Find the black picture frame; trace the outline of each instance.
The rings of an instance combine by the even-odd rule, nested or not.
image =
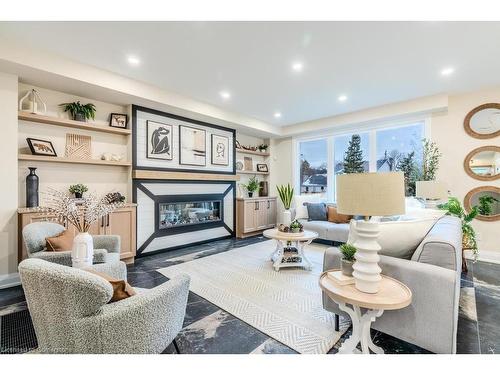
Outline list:
[[[57,157],[57,154],[53,145],[51,141],[39,139],[31,138],[26,138],[26,140],[31,151],[33,155],[46,156]],[[39,152],[34,148],[38,147],[36,143],[32,141],[36,141],[45,143],[49,145],[50,145],[50,149],[52,153],[53,154],[47,153]]]
[[[178,127],[179,131],[179,164],[182,165],[197,166],[206,167],[207,162],[206,161],[207,157],[206,142],[206,131],[203,129],[198,128],[180,124]],[[202,164],[189,163],[183,162],[182,157],[183,150],[182,143],[182,128],[186,128],[191,129],[202,132],[204,133],[205,145],[205,150],[204,163]]]
[[[128,123],[128,116],[127,114],[115,113],[111,113],[110,115],[109,126],[112,127],[122,129],[127,129]],[[125,125],[123,126],[119,126],[115,124],[113,124],[113,120],[114,116],[120,116],[125,118]]]
[[[221,135],[215,134],[211,134],[211,164],[214,165],[225,166],[229,166],[229,137],[228,137]],[[226,141],[226,154],[227,162],[223,163],[219,163],[214,161],[214,137],[224,138]]]
[[[256,167],[257,171],[260,172],[269,172],[268,165],[266,164],[257,164]]]
[[[146,145],[146,158],[148,159],[161,160],[173,160],[173,126],[169,124],[161,123],[157,121],[147,120],[146,123],[146,136],[147,140]],[[170,138],[169,136],[170,142],[170,149],[171,149],[169,158],[165,158],[149,156],[150,154],[150,150],[151,146],[150,144],[149,129],[150,123],[161,124],[161,125],[169,128],[170,134]]]

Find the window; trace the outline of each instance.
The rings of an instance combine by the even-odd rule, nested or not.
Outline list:
[[[413,160],[417,167],[421,168],[422,158],[422,148],[421,141],[424,137],[424,128],[422,122],[418,124],[390,129],[378,130],[376,132],[377,166],[377,171],[383,172],[399,170],[399,164],[413,152]]]
[[[328,156],[327,147],[327,139],[320,139],[318,140],[299,142],[300,167],[300,195],[319,194],[322,198],[326,198],[327,192],[327,162]]]
[[[335,175],[339,174],[344,173],[344,159],[350,143],[353,138],[354,133],[349,135],[340,136],[334,137],[334,155]],[[367,172],[369,171],[369,133],[361,133],[359,134],[355,134],[360,136],[361,142],[360,144],[361,148],[363,164],[362,166],[364,171]]]

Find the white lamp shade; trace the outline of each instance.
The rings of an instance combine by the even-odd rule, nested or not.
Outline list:
[[[447,191],[446,187],[443,182],[437,181],[416,181],[416,197],[426,199],[434,200],[441,199],[445,199],[447,196]]]
[[[381,216],[405,214],[405,197],[404,176],[402,172],[389,172],[387,173],[358,173],[338,175],[336,178],[337,200],[337,211],[342,214],[370,216]]]

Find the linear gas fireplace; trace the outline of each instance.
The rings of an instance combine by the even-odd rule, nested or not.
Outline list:
[[[168,250],[216,239],[234,236],[235,210],[235,183],[231,181],[190,181],[168,180],[144,180],[134,179],[134,200],[137,204],[137,255]]]
[[[178,227],[221,221],[221,210],[222,200],[211,200],[207,201],[166,203],[159,203],[159,228],[160,230]]]

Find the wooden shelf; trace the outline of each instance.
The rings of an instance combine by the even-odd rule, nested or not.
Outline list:
[[[252,171],[237,171],[237,174],[247,174],[264,175],[269,175],[269,172]]]
[[[108,133],[121,135],[126,136],[131,134],[131,129],[123,129],[83,122],[41,115],[29,113],[30,112],[18,111],[18,119],[21,120],[40,123],[51,125],[80,129],[84,130]]]
[[[109,166],[130,167],[132,162],[124,161],[110,161],[95,159],[75,159],[60,157],[42,156],[38,155],[22,154],[18,154],[18,160],[23,161],[45,162],[62,163],[79,164],[98,165]]]
[[[245,154],[256,155],[266,157],[270,156],[270,153],[266,152],[254,151],[249,150],[241,149],[236,148],[236,152],[239,153]]]

